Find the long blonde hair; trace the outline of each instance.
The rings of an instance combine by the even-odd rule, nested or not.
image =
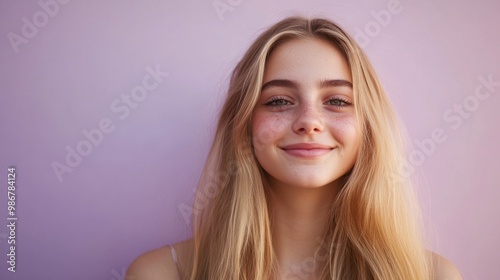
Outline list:
[[[261,34],[245,54],[232,73],[227,97],[221,110],[213,144],[200,180],[195,203],[201,211],[195,215],[194,232],[194,253],[188,280],[212,279],[243,279],[252,280],[271,279],[275,277],[276,261],[273,249],[268,204],[268,188],[263,171],[253,153],[251,127],[253,112],[260,93],[266,59],[275,47],[288,40],[300,38],[319,38],[327,41],[340,50],[351,69],[355,108],[360,129],[361,141],[355,165],[346,177],[345,183],[331,208],[330,220],[326,222],[329,228],[324,238],[328,253],[321,271],[321,279],[430,279],[430,267],[422,238],[417,204],[407,179],[398,175],[404,159],[404,144],[398,128],[398,121],[371,65],[363,51],[350,36],[337,25],[329,20],[320,18],[310,19],[295,16],[284,19]]]

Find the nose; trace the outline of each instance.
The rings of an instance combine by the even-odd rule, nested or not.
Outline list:
[[[318,106],[310,103],[302,105],[298,108],[295,119],[292,125],[293,130],[298,134],[306,134],[317,133],[323,131],[324,127],[322,114],[321,112],[321,108],[318,108]]]

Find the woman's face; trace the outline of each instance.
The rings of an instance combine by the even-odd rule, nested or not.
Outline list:
[[[258,102],[254,111],[252,126],[252,140],[256,157],[268,176],[271,186],[278,184],[310,188],[323,186],[335,181],[348,172],[354,165],[359,145],[359,141],[356,118],[353,101],[352,80],[348,65],[338,49],[325,41],[318,39],[295,39],[286,42],[277,47],[268,58],[265,68],[263,84]]]

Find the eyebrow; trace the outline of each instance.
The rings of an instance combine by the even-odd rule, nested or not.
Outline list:
[[[268,88],[273,87],[285,87],[294,89],[298,89],[299,87],[298,83],[294,81],[285,79],[276,79],[267,82],[262,85],[261,91],[263,91]],[[332,80],[321,80],[318,84],[319,88],[330,87],[348,87],[352,89],[352,83],[346,80],[340,79],[336,79]]]

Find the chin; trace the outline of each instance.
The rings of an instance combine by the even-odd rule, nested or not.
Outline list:
[[[293,180],[289,180],[291,179],[281,181],[283,184],[292,187],[308,189],[312,189],[326,187],[331,185],[335,185],[336,180],[333,181],[329,180],[304,180],[304,178],[300,178],[302,179]]]
[[[305,184],[297,185],[297,187],[308,189],[312,189],[319,188],[327,187],[332,185],[332,182],[328,183],[316,183],[316,184],[308,182],[309,183]]]

